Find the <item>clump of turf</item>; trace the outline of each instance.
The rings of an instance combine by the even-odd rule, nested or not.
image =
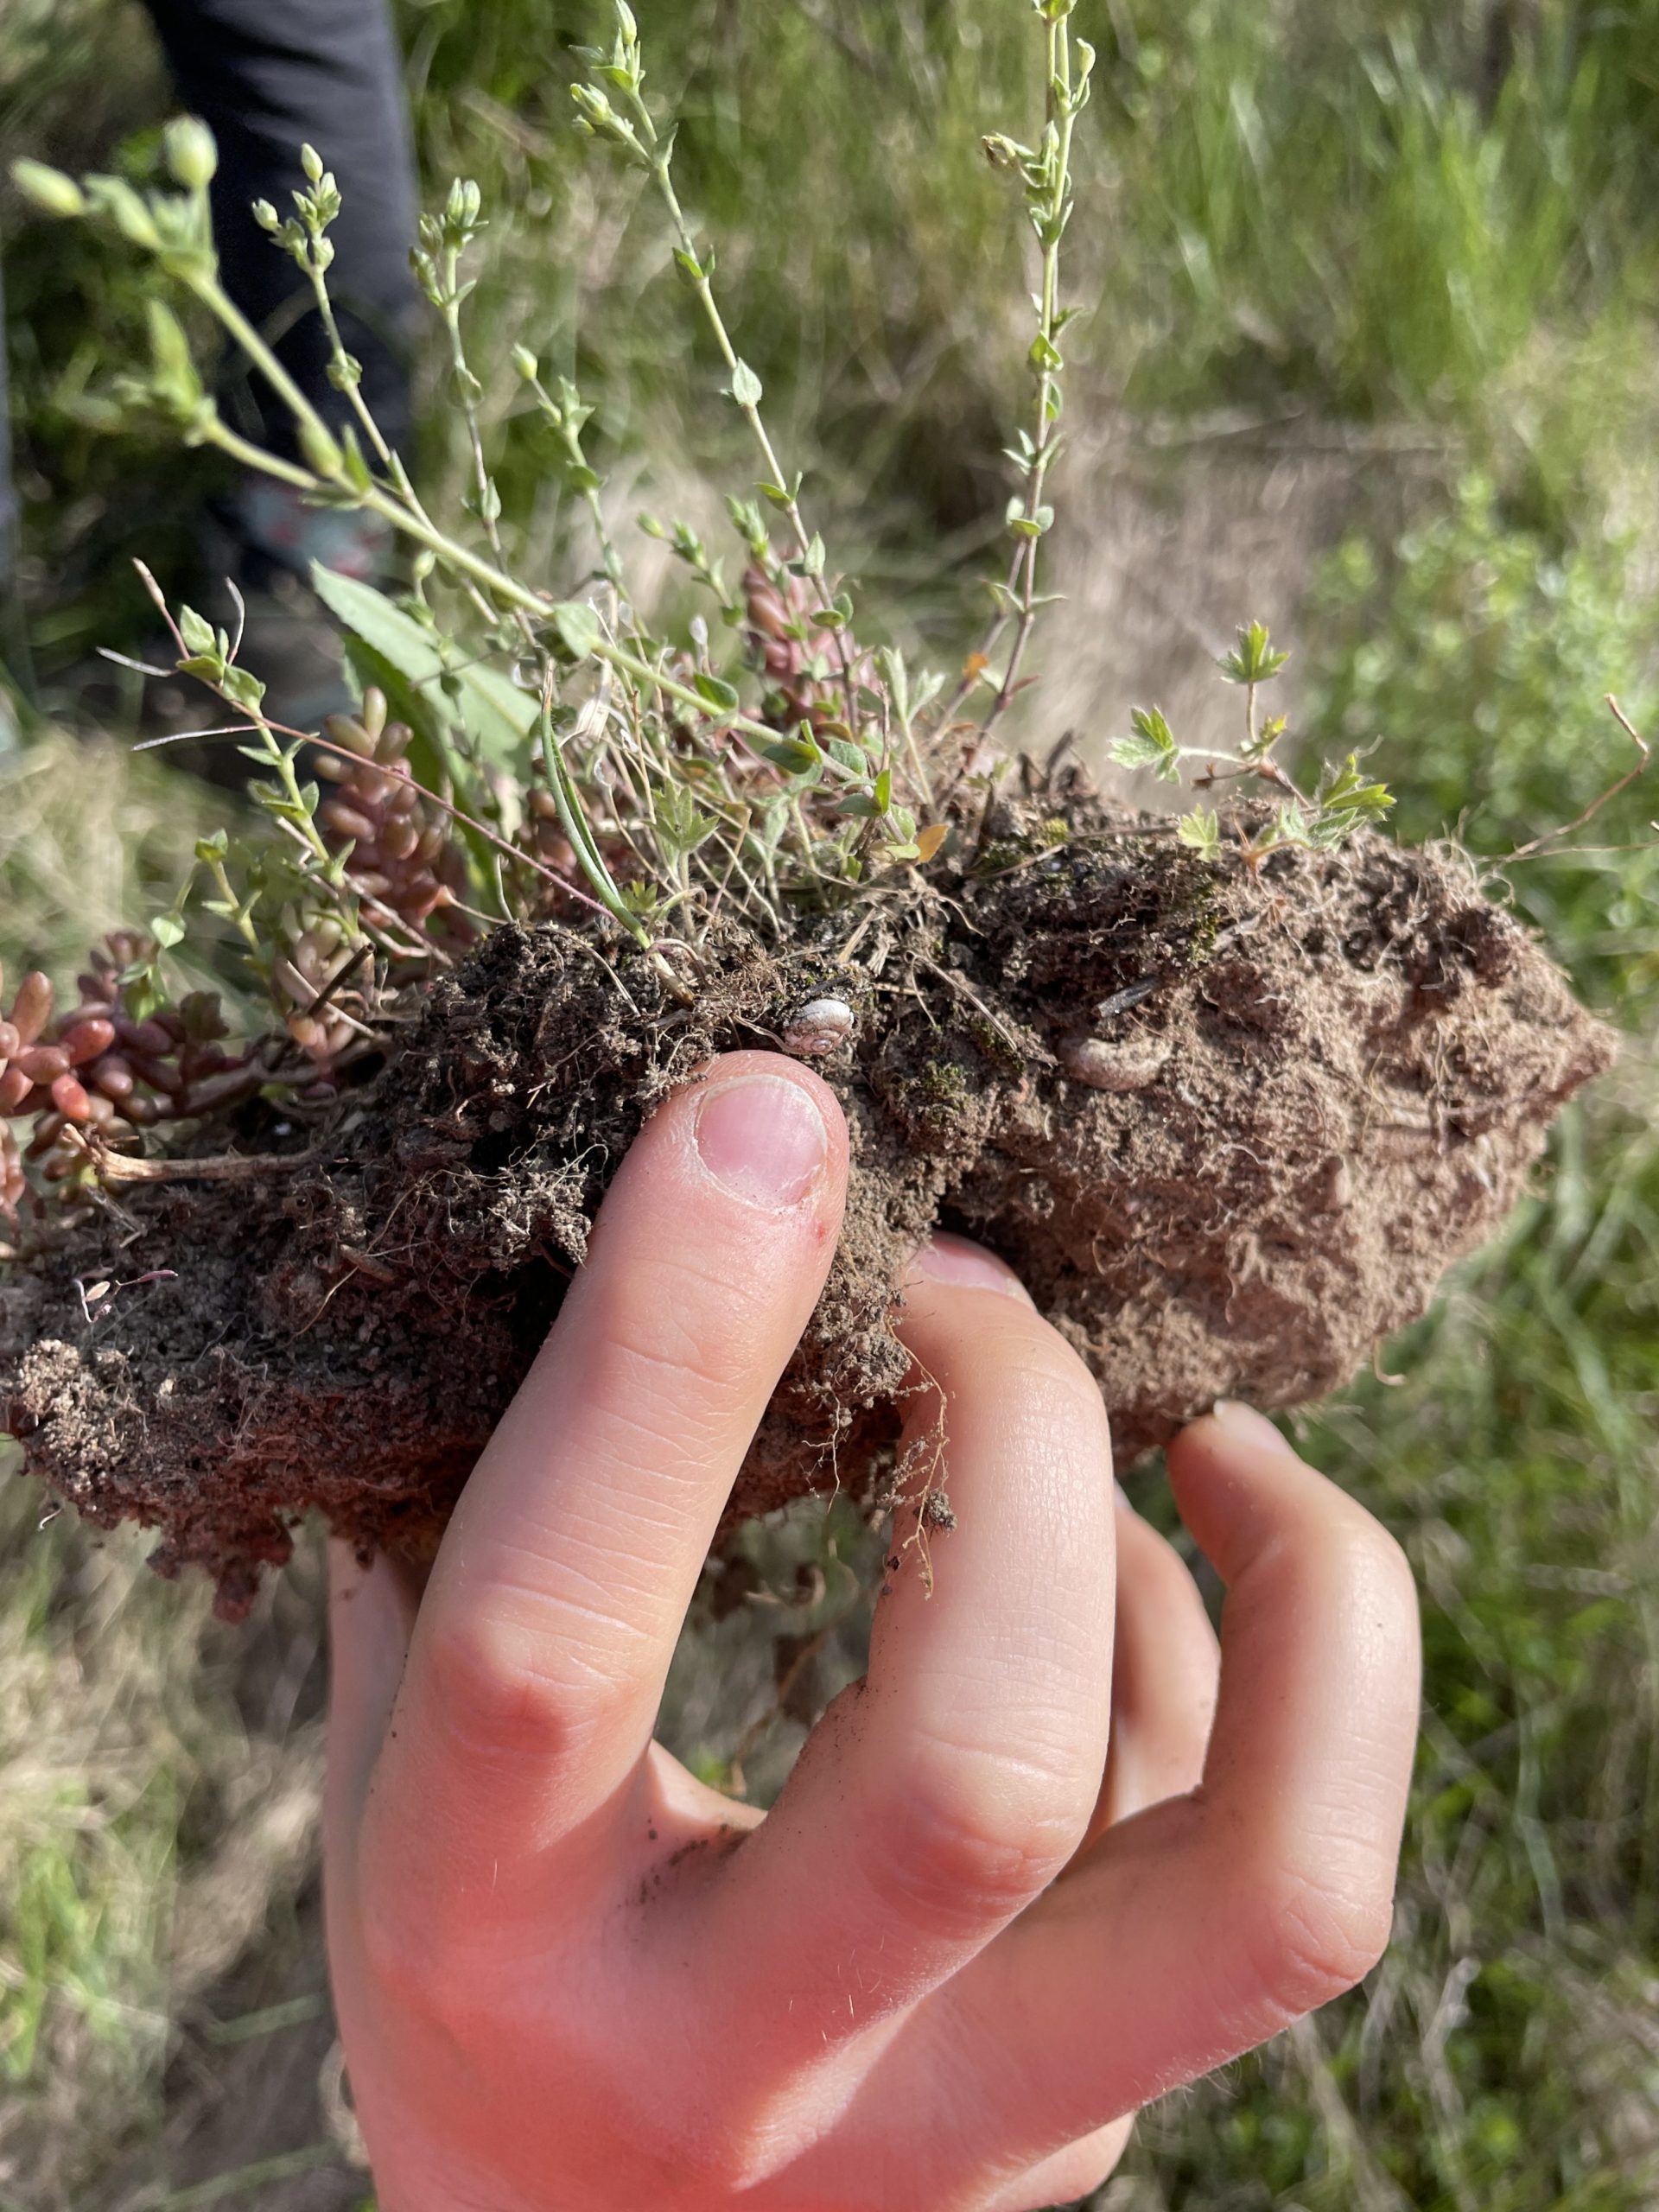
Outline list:
[[[1404,851],[1365,831],[1337,849],[1199,857],[1155,822],[1027,772],[1027,794],[1002,801],[981,827],[985,862],[896,885],[769,944],[736,921],[710,930],[702,982],[683,1003],[650,967],[554,930],[503,925],[422,996],[413,1024],[307,1128],[254,1100],[209,1159],[170,1160],[163,1179],[121,1182],[0,1290],[0,1409],[33,1470],[96,1521],[137,1517],[162,1530],[157,1567],[206,1566],[234,1613],[309,1506],[362,1546],[424,1553],[554,1315],[610,1174],[650,1108],[721,1049],[802,1040],[801,1010],[828,997],[853,1018],[817,1064],[843,1099],[854,1134],[848,1222],[823,1300],[764,1421],[731,1503],[734,1517],[837,1484],[867,1493],[889,1478],[906,1363],[891,1329],[899,1276],[914,1243],[941,1218],[1001,1252],[1099,1376],[1125,1465],[1224,1393],[1274,1407],[1314,1400],[1345,1382],[1387,1333],[1425,1311],[1447,1262],[1488,1237],[1514,1200],[1559,1104],[1611,1060],[1612,1045],[1518,924],[1485,900],[1459,854]]]

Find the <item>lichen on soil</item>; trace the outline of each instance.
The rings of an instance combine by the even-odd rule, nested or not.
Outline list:
[[[1449,1261],[1491,1236],[1515,1200],[1559,1106],[1612,1058],[1612,1039],[1455,850],[1408,851],[1367,831],[1338,850],[1200,860],[1160,823],[1033,776],[982,825],[972,866],[900,878],[768,944],[730,921],[711,926],[692,1004],[668,997],[645,963],[562,927],[501,926],[411,1007],[403,1041],[308,1128],[258,1102],[196,1138],[201,1154],[264,1155],[271,1164],[250,1178],[119,1184],[0,1276],[0,1421],[22,1444],[27,1468],[99,1523],[134,1517],[161,1530],[156,1567],[204,1566],[234,1616],[310,1507],[360,1547],[425,1554],[558,1308],[610,1175],[651,1108],[721,1050],[778,1044],[804,1004],[832,995],[853,1009],[851,1032],[817,1064],[843,1100],[853,1138],[847,1221],[825,1294],[765,1418],[734,1490],[729,1521],[834,1484],[868,1491],[891,1461],[907,1364],[891,1329],[898,1281],[915,1243],[941,1221],[1000,1252],[1099,1378],[1124,1466],[1224,1394],[1274,1408],[1315,1400],[1344,1383],[1389,1332],[1424,1312]],[[128,1284],[86,1304],[89,1283]]]

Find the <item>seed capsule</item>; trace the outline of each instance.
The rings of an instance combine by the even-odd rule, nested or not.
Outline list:
[[[851,1035],[856,1022],[852,1007],[842,1000],[824,996],[807,1002],[791,1017],[783,1034],[783,1048],[793,1056],[806,1058],[823,1057],[833,1052]]]

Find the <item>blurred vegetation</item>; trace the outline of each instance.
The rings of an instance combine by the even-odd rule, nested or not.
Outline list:
[[[1237,432],[1433,433],[1444,467],[1411,476],[1406,529],[1357,514],[1307,603],[1298,642],[1311,741],[1362,746],[1400,795],[1402,835],[1461,834],[1489,862],[1578,814],[1628,763],[1605,691],[1650,733],[1658,696],[1659,0],[1096,0],[1081,26],[1103,51],[1076,231],[1093,315],[1074,337],[1074,414],[1108,405]],[[1400,1533],[1420,1573],[1428,1643],[1426,1723],[1395,1948],[1365,1989],[1225,2076],[1152,2113],[1103,2203],[1114,2211],[1633,2212],[1659,2199],[1659,942],[1650,779],[1599,815],[1578,858],[1517,863],[1512,895],[1630,1041],[1623,1069],[1561,1125],[1551,1166],[1505,1236],[1387,1357],[1399,1383],[1368,1380],[1306,1427],[1310,1449]],[[302,1575],[240,1646],[204,1624],[200,1594],[151,1587],[130,1532],[102,1548],[16,1493],[0,1537],[0,2208],[156,2204],[163,2062],[175,2111],[206,2064],[198,2014],[224,2001],[213,1976],[290,1923],[305,1855],[257,1843],[314,1771],[316,1624]],[[988,540],[1020,341],[1020,245],[976,138],[1027,108],[1023,10],[1013,0],[690,0],[645,20],[663,85],[684,89],[687,197],[716,237],[742,342],[866,578],[914,587],[913,618],[945,648],[961,636],[951,586]],[[642,505],[694,504],[699,474],[729,460],[706,400],[718,379],[666,276],[667,243],[627,181],[584,165],[568,137],[563,50],[593,26],[534,0],[403,0],[417,139],[429,180],[476,175],[494,223],[476,312],[493,457],[523,558],[553,561],[571,528],[505,357],[521,337],[601,397],[594,457]],[[127,554],[186,575],[203,477],[161,445],[109,431],[99,379],[130,342],[143,301],[90,241],[2,209],[35,653],[50,700],[95,645],[143,634]],[[197,802],[56,739],[0,772],[0,957],[69,967],[84,937],[164,884]],[[166,87],[131,0],[11,0],[0,29],[0,125],[10,151],[149,164]],[[707,1772],[741,1753],[762,1789],[779,1756],[749,1714],[715,1728],[709,1662],[690,1648],[677,1668],[676,1724]],[[426,364],[423,474],[441,496],[461,480],[435,364]],[[242,1836],[243,1918],[211,1885]],[[707,1630],[721,1669],[738,1668],[729,1621]],[[818,1584],[808,1632],[840,1617]],[[1219,628],[1253,609],[1188,609]]]

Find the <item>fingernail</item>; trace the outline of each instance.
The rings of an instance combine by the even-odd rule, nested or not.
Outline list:
[[[1276,1427],[1261,1413],[1240,1402],[1224,1399],[1216,1401],[1212,1416],[1225,1432],[1240,1443],[1261,1450],[1273,1450],[1287,1456],[1297,1457],[1294,1447]]]
[[[750,1075],[706,1090],[699,1102],[695,1127],[696,1144],[705,1168],[724,1189],[747,1204],[771,1210],[798,1205],[819,1176],[827,1156],[828,1134],[822,1114],[810,1094],[800,1084],[772,1077]]]
[[[990,1253],[968,1240],[941,1230],[918,1249],[912,1263],[917,1272],[931,1280],[963,1287],[994,1290],[1031,1303],[1028,1294],[1016,1275]]]

